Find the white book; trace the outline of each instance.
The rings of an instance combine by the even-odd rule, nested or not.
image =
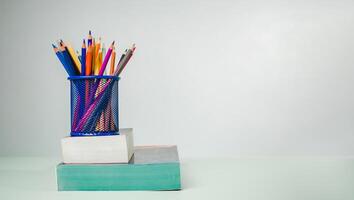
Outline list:
[[[133,136],[133,131],[132,127],[127,129],[120,129],[120,135],[110,136],[98,136],[76,137],[66,137],[61,140],[63,163],[128,163],[132,156],[134,151]]]

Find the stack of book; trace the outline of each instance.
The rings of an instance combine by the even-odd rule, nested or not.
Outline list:
[[[134,147],[133,138],[133,129],[120,129],[119,135],[105,136],[71,137],[64,137],[61,142],[63,162],[57,166],[57,182],[59,191],[85,191],[92,190],[96,191],[131,190],[177,190],[181,189],[180,176],[180,165],[176,146],[142,146]]]

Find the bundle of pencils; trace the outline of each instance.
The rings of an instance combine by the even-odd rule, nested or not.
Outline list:
[[[125,51],[121,56],[115,68],[116,53],[114,45],[116,43],[113,41],[106,52],[105,46],[101,41],[101,37],[96,43],[92,35],[90,30],[87,41],[87,46],[84,38],[83,41],[81,51],[81,55],[78,55],[70,44],[62,40],[58,41],[57,45],[52,44],[55,53],[60,61],[64,67],[69,76],[83,76],[100,75],[98,76],[107,75],[120,76],[120,75],[129,61],[135,50],[135,45],[133,44],[131,48],[125,50]],[[107,65],[110,60],[110,65],[108,69]]]
[[[115,130],[117,129],[117,125],[112,123],[113,115],[110,102],[114,80],[111,78],[102,78],[103,76],[110,77],[116,77],[120,75],[131,58],[135,50],[135,46],[134,44],[122,54],[117,63],[115,65],[116,60],[115,41],[112,42],[107,51],[100,38],[96,41],[92,36],[91,31],[90,30],[87,40],[87,47],[85,39],[84,39],[82,44],[81,53],[75,52],[72,46],[68,43],[62,40],[58,41],[57,46],[53,44],[53,49],[69,76],[69,79],[73,77],[78,77],[83,78],[83,84],[74,85],[75,89],[79,94],[74,103],[74,108],[72,107],[73,114],[71,128],[72,126],[72,132],[95,132]],[[107,66],[110,60],[109,68]],[[86,79],[90,77],[95,79]]]

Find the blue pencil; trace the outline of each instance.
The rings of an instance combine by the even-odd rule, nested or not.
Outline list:
[[[86,50],[85,39],[83,39],[83,42],[81,54],[81,76],[85,76],[86,72],[85,74],[86,68]]]
[[[91,31],[89,31],[88,41],[86,42],[88,42],[88,46],[92,45],[92,38]]]
[[[67,67],[71,73],[68,75],[73,76],[77,75],[75,70],[74,65],[68,52],[65,47],[65,43],[64,45],[63,41],[60,41],[60,50],[67,64]]]
[[[67,64],[65,59],[63,55],[59,50],[54,44],[52,44],[54,51],[60,61],[64,67],[64,68],[70,77],[71,73],[71,72],[69,68],[68,69],[68,64]]]

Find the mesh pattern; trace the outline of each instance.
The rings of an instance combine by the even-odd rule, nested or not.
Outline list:
[[[117,135],[119,130],[118,107],[118,80],[115,78],[89,78],[81,77],[83,78],[70,79],[71,83],[71,136],[88,136],[111,135]]]

